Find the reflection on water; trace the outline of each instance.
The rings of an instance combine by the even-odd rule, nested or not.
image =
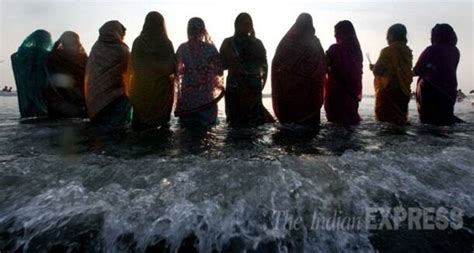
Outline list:
[[[15,98],[0,98],[1,113],[0,130],[0,251],[51,252],[194,252],[340,252],[394,251],[408,252],[412,249],[429,252],[445,251],[458,252],[472,252],[474,205],[474,172],[472,168],[474,153],[473,123],[460,124],[452,127],[420,126],[412,109],[410,118],[412,125],[403,127],[376,123],[373,119],[373,100],[368,99],[360,106],[364,122],[358,126],[345,127],[324,122],[318,130],[294,125],[269,124],[253,129],[228,128],[220,111],[221,123],[208,131],[181,128],[174,119],[169,129],[152,130],[139,133],[125,130],[106,135],[93,128],[87,120],[36,120],[19,123]],[[465,211],[463,229],[443,231],[373,231],[368,229],[343,231],[312,230],[310,226],[314,213],[330,218],[334,211],[347,216],[363,216],[367,207],[396,207],[457,207]],[[301,229],[275,225],[275,211],[285,212],[304,221]],[[474,120],[473,108],[467,102],[457,106],[457,115],[469,122]],[[270,99],[265,99],[267,108],[271,108]]]

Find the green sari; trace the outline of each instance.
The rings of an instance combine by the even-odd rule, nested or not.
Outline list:
[[[45,63],[53,44],[50,33],[44,30],[36,30],[25,39],[19,48],[18,51],[11,56],[12,66],[14,74],[17,90],[20,113],[22,118],[30,117],[45,116],[47,113],[47,108],[43,96],[44,89],[47,87],[48,82],[45,67]]]

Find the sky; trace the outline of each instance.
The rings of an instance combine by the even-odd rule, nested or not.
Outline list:
[[[186,39],[186,26],[189,19],[196,16],[204,19],[208,31],[217,48],[226,37],[232,36],[235,18],[241,12],[247,12],[252,16],[257,37],[261,39],[266,48],[268,63],[272,60],[276,47],[283,36],[293,24],[300,13],[306,12],[312,15],[316,33],[325,50],[335,42],[334,33],[334,25],[341,20],[349,20],[354,24],[364,55],[369,54],[372,61],[376,60],[381,49],[387,45],[385,38],[388,27],[395,23],[404,23],[408,31],[408,45],[413,50],[414,64],[421,53],[430,43],[431,28],[437,23],[450,23],[458,34],[458,47],[461,52],[461,59],[458,69],[459,88],[467,92],[474,89],[474,71],[472,62],[474,58],[473,43],[473,0],[436,1],[418,0],[405,1],[385,0],[328,0],[324,1],[312,0],[192,0],[143,0],[139,1],[121,0],[0,0],[0,86],[15,86],[11,68],[10,55],[15,52],[25,37],[37,29],[44,29],[50,32],[56,41],[64,31],[71,30],[79,34],[84,47],[88,53],[98,36],[98,30],[102,24],[109,20],[119,20],[127,29],[126,42],[130,47],[141,30],[146,14],[150,11],[158,11],[164,16],[169,36],[176,50]],[[369,71],[367,57],[364,61],[363,92],[368,95],[373,94],[373,74]],[[263,93],[271,93],[270,85],[268,82]],[[415,78],[411,88],[415,89]]]

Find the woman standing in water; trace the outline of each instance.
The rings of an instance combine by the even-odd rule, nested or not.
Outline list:
[[[323,103],[323,85],[325,77],[326,65],[324,55],[324,51],[319,40],[315,35],[315,29],[313,25],[312,17],[306,13],[302,13],[298,17],[295,23],[283,38],[279,44],[272,62],[272,90],[273,106],[276,116],[281,123],[295,123],[319,126],[320,120],[320,110]]]
[[[246,13],[240,13],[235,20],[235,31],[234,36],[225,39],[221,45],[220,52],[223,60],[224,68],[229,70],[226,83],[226,112],[227,120],[231,125],[250,126],[258,125],[270,122],[275,122],[273,118],[265,108],[262,103],[262,93],[267,77],[268,67],[265,48],[260,40],[256,38],[252,20],[250,15]]]
[[[407,31],[405,26],[401,24],[395,24],[388,29],[387,36],[388,47],[384,48],[381,52],[379,58],[374,65],[369,65],[375,76],[375,82],[374,80],[376,101],[375,110],[376,119],[382,122],[386,122],[399,125],[403,125],[407,123],[408,109],[408,105],[411,95],[410,86],[413,77],[412,66],[412,51],[407,45]]]
[[[128,71],[130,54],[128,47],[123,41],[126,29],[119,21],[108,21],[100,28],[98,41],[94,45],[91,51],[87,64],[85,82],[85,95],[87,107],[90,119],[95,124],[108,126],[113,128],[125,126],[129,122],[131,107],[126,93],[130,76]]]
[[[79,35],[71,31],[67,31],[62,34],[59,40],[55,43],[46,63],[46,68],[49,80],[49,84],[44,94],[48,110],[49,117],[54,118],[87,117],[87,113],[84,96],[84,78],[86,65],[88,57],[80,41]]]
[[[131,56],[131,73],[130,100],[133,107],[133,116],[132,127],[136,130],[142,130],[148,128],[155,128],[168,124],[174,99],[174,85],[175,55],[172,43],[168,38],[163,16],[157,12],[151,12],[146,16],[141,35],[134,40]]]
[[[22,118],[26,117],[45,116],[47,113],[47,108],[42,94],[47,86],[47,77],[45,69],[46,60],[53,44],[50,33],[44,30],[36,30],[26,38],[18,49],[18,51],[11,56],[12,66],[16,83],[20,113]]]
[[[424,50],[414,68],[415,75],[419,76],[416,95],[420,122],[437,125],[450,125],[456,122],[453,113],[457,95],[457,79],[456,74],[457,68],[460,58],[460,53],[456,46],[457,42],[457,37],[455,32],[449,24],[437,24],[431,31],[431,45]]]
[[[204,22],[201,18],[195,17],[189,20],[187,29],[188,37],[188,41],[180,45],[177,51],[177,57],[176,78],[178,93],[177,103],[175,111],[175,115],[180,118],[180,123],[186,126],[193,126],[206,128],[217,123],[218,102],[224,95],[222,63],[218,52],[207,32]]]
[[[345,20],[336,24],[335,29],[336,44],[332,45],[326,53],[328,67],[327,69],[328,79],[325,85],[325,90],[324,105],[328,121],[340,124],[351,125],[358,124],[361,120],[358,111],[359,103],[362,98],[362,79],[363,57],[354,27],[350,21]]]

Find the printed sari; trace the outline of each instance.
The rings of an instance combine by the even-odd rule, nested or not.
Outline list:
[[[19,103],[20,114],[22,118],[29,117],[43,116],[47,115],[47,109],[43,94],[48,82],[45,68],[45,64],[49,53],[52,47],[52,41],[50,33],[44,30],[36,30],[25,39],[16,53],[11,56],[12,67],[14,74],[17,89],[18,105]]]
[[[222,64],[217,49],[213,44],[202,41],[190,41],[181,44],[177,51],[177,64],[176,77],[177,87],[177,103],[175,111],[175,115],[180,118],[181,122],[187,125],[195,125],[207,126],[215,124],[217,119],[217,104],[224,94],[224,90],[222,72]]]
[[[130,105],[126,93],[129,80],[129,62],[130,54],[127,45],[122,41],[125,34],[125,29],[121,23],[117,21],[108,21],[99,30],[99,38],[92,48],[86,67],[85,86],[85,96],[89,116],[92,122],[101,125],[109,125],[113,127],[119,127],[125,125],[129,120],[131,106]]]
[[[272,62],[272,90],[273,106],[275,114],[281,123],[293,123],[311,125],[319,125],[320,121],[320,110],[323,103],[323,84],[325,80],[326,65],[325,61],[324,52],[319,40],[315,35],[315,30],[312,23],[312,17],[308,14],[301,14],[295,23],[283,38],[279,44]]]
[[[411,94],[410,86],[413,77],[412,66],[412,52],[405,42],[397,41],[382,50],[378,59],[374,67],[375,80],[374,81],[376,101],[375,110],[376,119],[383,122],[393,123],[399,125],[403,125],[407,123],[408,109],[408,105]]]
[[[146,18],[143,29],[139,37],[135,39],[132,49],[131,58],[131,73],[130,100],[133,107],[133,121],[132,125],[134,129],[155,128],[166,124],[170,121],[170,116],[174,100],[174,85],[175,55],[173,46],[166,34],[163,17],[158,12],[151,12]]]
[[[337,24],[335,29],[337,43],[332,45],[328,50],[326,54],[328,79],[324,87],[324,105],[328,121],[340,124],[351,125],[358,124],[361,120],[358,111],[359,103],[362,97],[362,79],[363,59],[362,54],[356,34],[352,24],[348,21],[342,21]]]
[[[457,38],[452,27],[446,24],[437,24],[432,31],[432,45],[425,49],[419,58],[417,63],[414,68],[415,74],[419,76],[416,95],[419,116],[422,123],[438,125],[451,125],[455,123],[454,106],[456,102],[457,92],[457,80],[456,73],[460,58],[460,53],[456,46]]]
[[[79,37],[76,33],[68,31],[62,34],[60,38],[55,44],[46,62],[46,68],[48,76],[49,84],[44,94],[47,105],[49,117],[54,118],[87,117],[87,113],[84,95],[84,80],[86,64],[88,58],[80,42]]]

